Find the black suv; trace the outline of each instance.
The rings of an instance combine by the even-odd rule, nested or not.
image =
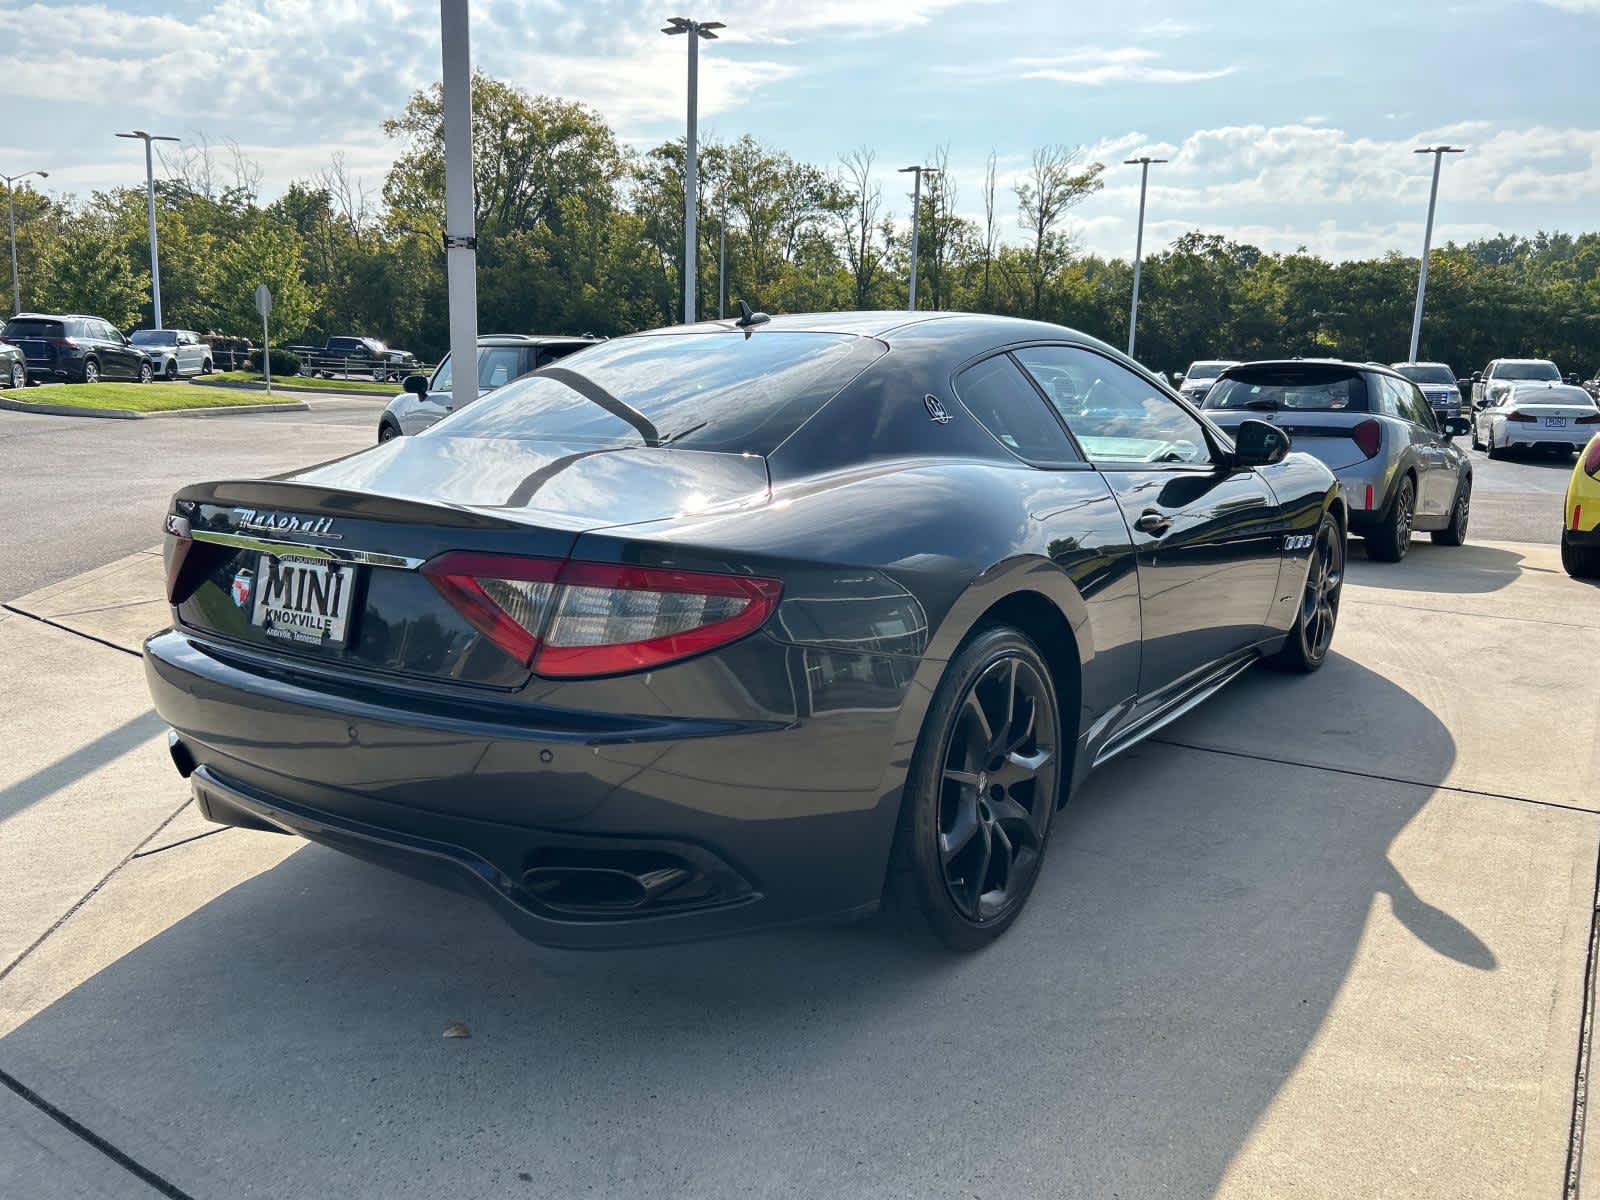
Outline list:
[[[150,382],[154,372],[152,359],[107,321],[91,316],[74,314],[58,315],[22,313],[11,318],[0,332],[0,338],[24,351],[28,381],[91,382],[116,379]]]

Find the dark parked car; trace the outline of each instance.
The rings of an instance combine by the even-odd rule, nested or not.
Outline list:
[[[998,317],[892,312],[729,320],[614,339],[497,390],[430,429],[290,476],[187,486],[173,498],[164,541],[174,627],[145,643],[146,674],[179,768],[212,821],[294,833],[475,892],[539,942],[594,947],[688,938],[875,909],[888,886],[912,897],[947,944],[975,948],[1007,929],[1032,889],[1057,810],[1080,779],[1262,660],[1302,672],[1328,655],[1342,590],[1345,507],[1333,474],[1269,423],[1244,421],[1231,439],[1162,382],[1103,343],[1058,326]]]
[[[55,315],[21,313],[7,321],[0,337],[24,351],[28,378],[33,381],[97,382],[103,379],[150,382],[154,371],[152,359],[106,320],[79,314]]]
[[[27,385],[26,357],[19,347],[0,341],[0,386],[19,390]]]
[[[329,338],[321,349],[312,351],[305,355],[309,372],[329,379],[337,375],[367,375],[378,381],[397,380],[417,369],[419,362],[412,352],[388,348],[383,342],[367,337],[340,336]]]
[[[592,336],[512,335],[481,335],[477,341],[478,392],[480,396],[601,340]],[[380,420],[378,438],[381,442],[400,435],[421,433],[454,410],[453,366],[448,353],[431,376],[408,375],[404,382],[405,391],[390,402]]]
[[[1472,471],[1469,456],[1453,439],[1470,432],[1470,422],[1458,416],[1437,417],[1417,384],[1381,364],[1301,359],[1249,363],[1227,369],[1206,397],[1206,414],[1226,429],[1252,418],[1272,422],[1289,434],[1295,447],[1317,457],[1337,475],[1348,503],[1350,531],[1364,538],[1369,556],[1384,561],[1400,561],[1408,551],[1414,531],[1429,531],[1435,543],[1459,547],[1465,541],[1470,513]]]

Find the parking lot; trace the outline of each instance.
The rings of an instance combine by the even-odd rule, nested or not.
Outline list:
[[[811,928],[661,950],[577,955],[532,947],[476,904],[280,836],[212,827],[195,813],[168,759],[135,650],[166,618],[155,532],[170,488],[198,476],[281,470],[370,444],[376,405],[314,400],[311,412],[202,422],[90,422],[9,414],[0,460],[12,501],[0,515],[0,700],[10,751],[0,762],[0,1096],[0,1196],[576,1195],[1553,1196],[1600,1154],[1578,1159],[1586,1113],[1575,1080],[1583,1047],[1600,844],[1600,685],[1586,668],[1600,650],[1600,592],[1561,573],[1554,543],[1568,463],[1475,460],[1472,544],[1454,551],[1419,540],[1401,565],[1352,560],[1333,660],[1311,680],[1257,673],[1097,774],[1066,811],[1035,898],[1015,930],[985,954],[950,957],[889,912],[857,926]]]

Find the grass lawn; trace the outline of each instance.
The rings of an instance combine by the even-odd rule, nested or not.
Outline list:
[[[25,403],[149,412],[265,403],[293,403],[295,399],[290,395],[268,397],[261,393],[233,390],[196,388],[188,384],[155,382],[150,384],[103,382],[94,384],[74,384],[18,390],[2,389],[0,397]]]
[[[273,378],[274,386],[315,390],[394,396],[403,390],[398,382],[384,383],[358,379],[324,379],[313,376],[300,376],[278,377]],[[193,383],[202,386],[222,386],[242,384],[259,384],[263,381],[258,373],[235,371],[215,373],[211,376],[196,378]]]

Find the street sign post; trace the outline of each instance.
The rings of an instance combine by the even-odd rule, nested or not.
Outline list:
[[[262,368],[267,392],[271,394],[270,355],[270,340],[268,330],[268,319],[272,306],[272,295],[268,287],[264,283],[258,285],[255,291],[255,305],[263,320]]]

